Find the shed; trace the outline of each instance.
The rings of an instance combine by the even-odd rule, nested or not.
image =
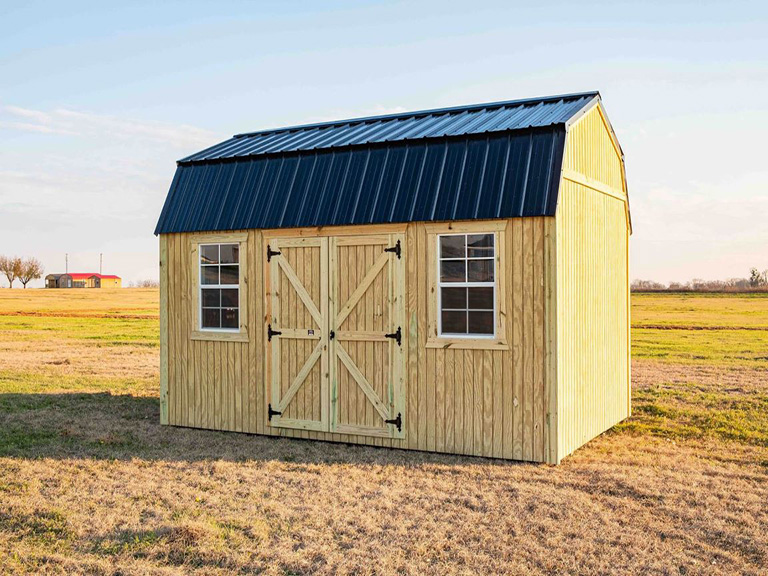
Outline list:
[[[50,274],[45,277],[46,283],[46,288],[121,288],[121,277],[114,275],[106,275],[98,273],[76,273],[55,274]]]
[[[623,155],[597,91],[321,123],[241,134],[180,160],[155,232],[160,238],[161,334],[161,423],[171,425],[529,461],[555,463],[630,414],[628,239],[631,232]]]
[[[61,278],[64,274],[48,274],[45,278],[45,288],[57,288],[61,287],[59,283]]]

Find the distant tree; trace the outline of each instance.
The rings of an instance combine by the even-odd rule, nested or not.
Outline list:
[[[130,287],[139,288],[159,288],[159,281],[152,279],[145,279],[137,281],[130,283]]]
[[[0,273],[5,275],[9,283],[9,287],[13,289],[13,283],[20,275],[22,264],[21,258],[15,257],[0,256]]]
[[[749,283],[752,288],[758,288],[762,286],[768,285],[768,270],[760,272],[757,268],[753,267],[750,271]]]
[[[670,282],[669,286],[669,290],[678,291],[690,290],[690,283]]]
[[[631,284],[631,291],[656,291],[665,290],[666,286],[658,282],[650,280],[634,279]]]
[[[24,289],[31,280],[41,278],[44,270],[42,263],[37,258],[32,257],[30,258],[26,258],[20,262],[19,270],[17,276],[19,280],[23,285]]]

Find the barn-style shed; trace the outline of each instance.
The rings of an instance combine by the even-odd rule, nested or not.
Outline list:
[[[161,419],[163,424],[532,461],[555,463],[630,414],[628,242],[631,231],[623,155],[597,91],[323,123],[241,134],[180,161],[159,220],[161,283]]]

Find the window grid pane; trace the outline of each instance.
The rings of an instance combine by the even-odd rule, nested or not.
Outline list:
[[[486,234],[438,235],[438,279],[440,303],[440,335],[475,336],[487,337],[495,335],[495,233]]]
[[[239,263],[240,244],[236,243],[230,244],[199,244],[200,266],[200,329],[219,330],[239,330],[239,284],[240,280]]]

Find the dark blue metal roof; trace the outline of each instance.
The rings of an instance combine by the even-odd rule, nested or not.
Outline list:
[[[562,96],[482,104],[322,123],[240,134],[212,147],[182,159],[179,163],[237,158],[258,155],[343,147],[357,145],[508,131],[563,124],[597,96],[597,91]]]
[[[281,228],[418,221],[487,219],[529,216],[554,216],[565,137],[565,123],[599,95],[593,93],[462,107],[312,125],[241,135],[180,161],[163,209],[155,233],[233,230],[255,228]]]

